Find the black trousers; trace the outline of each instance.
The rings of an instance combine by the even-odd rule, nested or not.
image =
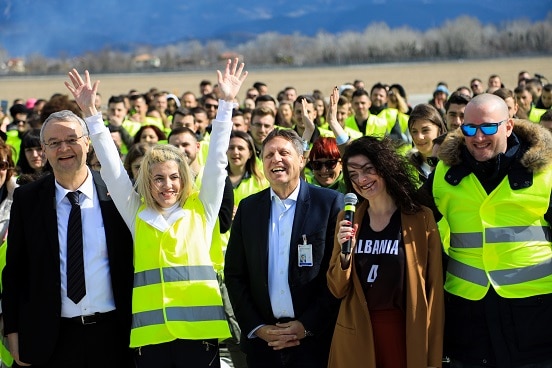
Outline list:
[[[183,368],[190,367],[199,368],[203,367],[208,368],[220,368],[220,361],[218,340],[214,339],[204,340],[185,340],[179,339],[164,343],[144,346],[136,350],[135,354],[136,368]]]
[[[53,355],[46,364],[40,365],[32,365],[32,367],[47,368],[106,368],[133,367],[132,355],[132,351],[128,346],[128,330],[121,329],[116,323],[116,318],[107,317],[107,318],[99,322],[92,324],[84,325],[76,320],[61,318],[60,331],[56,347]],[[18,367],[15,361],[13,367]]]

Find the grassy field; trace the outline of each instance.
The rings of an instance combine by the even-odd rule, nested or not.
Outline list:
[[[518,71],[525,70],[544,75],[552,80],[552,57],[539,57],[537,58],[517,58],[482,60],[463,60],[443,62],[369,64],[341,67],[274,69],[250,69],[246,86],[250,86],[256,81],[264,81],[269,87],[269,92],[275,96],[280,90],[289,85],[296,87],[299,93],[308,93],[315,89],[320,89],[327,97],[334,86],[359,79],[363,80],[368,88],[376,82],[389,83],[401,83],[412,98],[430,95],[439,81],[447,82],[450,90],[462,85],[468,85],[473,76],[482,79],[485,85],[490,74],[499,74],[507,88],[516,87]],[[216,84],[216,74],[214,70],[209,72],[158,73],[136,74],[92,75],[92,79],[100,79],[100,92],[104,98],[104,105],[111,95],[127,93],[131,88],[144,92],[153,87],[173,93],[179,96],[184,92],[189,90],[197,94],[199,82],[206,78]],[[67,78],[63,76],[51,77],[0,77],[0,99],[6,99],[11,103],[16,98],[48,98],[56,92],[68,93],[63,83]],[[220,69],[225,66],[221,62]],[[242,95],[246,94],[244,87]]]

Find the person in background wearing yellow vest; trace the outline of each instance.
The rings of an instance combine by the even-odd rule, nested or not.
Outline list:
[[[257,156],[260,157],[262,143],[271,131],[275,129],[275,117],[274,112],[272,109],[265,107],[260,107],[254,109],[251,116],[250,133],[253,139],[255,146],[255,151]]]
[[[512,118],[517,118],[517,112],[519,108],[514,92],[512,90],[505,88],[501,88],[492,93],[497,96],[498,96],[503,99],[508,107],[509,113],[509,117]]]
[[[145,143],[151,145],[149,146],[154,146],[160,144],[167,144],[167,138],[164,132],[155,125],[143,125],[138,131],[134,137],[133,144],[140,143]]]
[[[133,138],[141,127],[140,122],[133,121],[128,118],[128,110],[126,106],[124,96],[120,95],[121,96],[111,96],[108,101],[107,118],[106,125],[116,127],[120,130],[120,136],[122,143],[119,147],[123,155],[127,154],[130,147],[133,143]]]
[[[372,86],[370,93],[371,105],[369,109],[371,114],[387,120],[387,133],[392,138],[408,144],[412,143],[412,140],[409,134],[408,125],[408,115],[395,108],[388,107],[388,95],[389,93],[387,87],[381,83],[377,83]]]
[[[552,132],[552,110],[547,110],[541,117],[540,121],[540,125]]]
[[[129,345],[136,350],[137,368],[182,366],[205,367],[220,367],[218,341],[230,336],[215,270],[215,263],[222,264],[222,250],[210,245],[222,198],[227,164],[226,151],[232,126],[231,117],[235,97],[247,75],[237,58],[233,62],[228,60],[224,73],[217,71],[219,84],[224,98],[219,101],[220,108],[214,121],[210,147],[200,192],[193,191],[193,180],[184,155],[173,145],[156,145],[147,152],[142,162],[135,190],[121,162],[117,157],[115,145],[92,103],[100,81],[92,84],[87,70],[84,81],[74,68],[69,74],[71,82],[65,84],[83,111],[98,158],[102,166],[101,172],[114,202],[133,235],[135,255],[134,259],[135,273],[132,303],[132,325]]]
[[[294,122],[295,122],[293,129],[301,137],[303,137],[306,129],[304,115],[310,121],[315,122],[317,115],[317,111],[315,107],[315,102],[314,98],[310,95],[299,95],[293,103]],[[320,131],[318,126],[314,125],[314,129],[308,141],[309,145],[312,145],[320,136]]]
[[[388,134],[388,124],[386,120],[370,113],[371,103],[369,93],[363,89],[353,91],[351,101],[352,99],[352,107],[354,114],[345,120],[345,126],[356,131],[360,132],[364,135],[374,136],[382,138]]]
[[[433,207],[436,219],[445,218],[450,229],[450,242],[445,284],[445,352],[451,359],[451,367],[552,367],[552,244],[550,239],[552,176],[552,135],[539,125],[524,121],[515,121],[509,117],[507,104],[500,97],[489,94],[482,94],[473,98],[466,106],[464,123],[459,129],[448,134],[438,151],[440,160],[434,172],[420,189],[426,196],[426,203]]]
[[[314,143],[309,154],[309,158],[304,175],[307,182],[314,185],[336,190],[344,194],[347,192],[343,178],[341,158],[338,146],[334,137],[319,137]]]
[[[433,140],[439,136],[447,132],[447,129],[439,111],[431,105],[427,103],[423,103],[415,106],[409,118],[408,124],[409,132],[412,137],[414,147],[406,153],[408,160],[416,170],[418,175],[419,184],[423,183],[434,168],[427,159],[432,156]]]
[[[534,123],[539,123],[540,117],[547,110],[539,109],[534,106],[532,94],[531,93],[529,87],[523,86],[519,86],[514,89],[514,93],[518,104],[518,110],[516,116],[519,118],[526,119]]]

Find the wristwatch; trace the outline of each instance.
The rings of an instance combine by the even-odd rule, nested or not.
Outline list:
[[[313,337],[314,335],[314,333],[306,329],[305,328],[304,334],[305,338],[308,337]]]

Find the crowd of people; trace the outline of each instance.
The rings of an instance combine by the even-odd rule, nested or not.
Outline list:
[[[16,100],[0,117],[0,248],[3,336],[0,354],[3,366],[74,367],[220,367],[229,363],[220,357],[220,344],[228,347],[234,368],[334,367],[411,368],[552,367],[552,231],[552,86],[522,70],[516,86],[504,86],[499,75],[472,79],[468,86],[455,86],[452,93],[446,82],[438,82],[429,102],[412,105],[402,85],[374,83],[369,90],[362,80],[339,84],[326,94],[318,89],[301,94],[291,85],[277,92],[261,81],[244,88],[249,76],[243,63],[229,59],[223,71],[217,71],[217,82],[201,81],[198,94],[187,91],[180,96],[155,88],[109,97],[103,108],[100,83],[86,71],[70,70],[65,86],[69,94],[56,94],[47,99]],[[345,216],[344,195],[358,199],[353,218]]]

